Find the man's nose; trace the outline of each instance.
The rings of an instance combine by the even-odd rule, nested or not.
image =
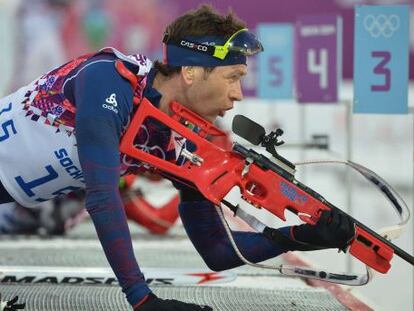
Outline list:
[[[240,80],[239,82],[235,84],[231,92],[230,96],[233,101],[241,101],[243,98],[243,94]]]

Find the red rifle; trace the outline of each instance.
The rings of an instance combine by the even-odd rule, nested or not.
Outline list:
[[[276,153],[271,152],[276,158],[276,163],[251,149],[247,149],[236,142],[230,152],[222,149],[206,139],[206,135],[221,136],[227,135],[222,131],[190,110],[175,102],[170,102],[171,117],[160,111],[144,98],[140,104],[120,144],[120,151],[150,165],[155,168],[192,184],[209,200],[217,205],[223,204],[224,197],[236,186],[240,188],[241,195],[244,200],[258,208],[263,208],[285,221],[285,209],[294,212],[303,221],[310,224],[315,224],[324,210],[338,209],[319,194],[305,185],[296,180],[294,176],[294,165]],[[196,145],[196,152],[190,152],[183,149],[181,155],[188,159],[182,167],[140,150],[134,146],[134,140],[146,118],[156,119]],[[356,234],[349,248],[351,254],[370,267],[381,273],[386,273],[390,268],[390,262],[394,253],[414,266],[414,257],[398,247],[352,217],[348,215],[354,221],[356,228]],[[197,134],[187,127],[197,127]]]

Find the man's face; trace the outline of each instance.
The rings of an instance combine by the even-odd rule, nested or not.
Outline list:
[[[218,116],[224,116],[225,112],[233,108],[234,102],[242,100],[243,96],[241,88],[241,78],[247,74],[247,66],[242,64],[237,65],[223,66],[215,67],[213,71],[207,74],[204,69],[200,67],[194,67],[194,78],[192,84],[188,86],[187,98],[188,108],[189,108],[210,122],[214,122]]]

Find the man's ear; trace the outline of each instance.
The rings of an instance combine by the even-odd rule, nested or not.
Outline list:
[[[181,72],[182,76],[184,80],[187,84],[192,84],[195,76],[195,70],[194,66],[183,66]]]

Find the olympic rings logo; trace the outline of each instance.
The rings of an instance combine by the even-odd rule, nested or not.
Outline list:
[[[393,36],[394,32],[400,27],[400,18],[395,14],[387,16],[382,14],[378,15],[371,15],[371,14],[364,17],[363,24],[364,28],[369,32],[372,37],[377,38],[381,36],[382,34],[385,38],[389,38]]]
[[[140,130],[143,130],[143,133],[145,133],[145,137],[144,142],[143,144],[134,144],[134,147],[136,147],[147,153],[154,155],[164,160],[166,157],[165,153],[161,147],[157,145],[152,146],[148,146],[148,145],[150,138],[149,132],[146,126],[145,125],[141,125]],[[133,159],[129,159],[125,154],[122,159],[123,164],[127,165],[129,167],[139,167],[143,166],[148,168],[149,166],[145,164],[140,162],[136,163],[135,164]]]
[[[137,147],[143,151],[157,156],[161,158],[161,159],[165,159],[167,157],[162,149],[162,148],[157,145],[152,146],[148,146],[148,145],[150,138],[149,132],[145,125],[141,125],[141,130],[143,130],[146,135],[146,136],[145,140],[143,144],[135,144],[135,147]]]

